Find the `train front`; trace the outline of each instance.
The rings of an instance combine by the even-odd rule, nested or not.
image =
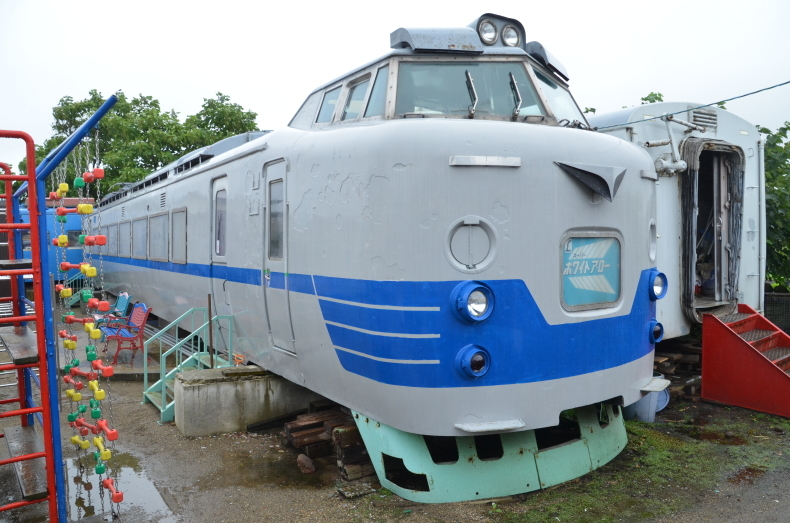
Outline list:
[[[339,94],[333,122],[300,138],[300,165],[311,165],[312,176],[323,185],[320,196],[336,195],[334,207],[316,203],[309,226],[312,250],[322,251],[321,274],[313,279],[335,358],[346,372],[331,395],[351,407],[382,484],[409,500],[439,502],[489,498],[540,489],[578,477],[613,459],[627,442],[620,406],[638,401],[652,378],[653,348],[663,331],[655,316],[655,301],[666,293],[666,279],[656,266],[655,171],[648,154],[624,140],[592,132],[567,89],[565,69],[537,42],[525,43],[523,26],[518,21],[486,14],[465,29],[397,30],[391,35],[394,52],[370,70],[387,68],[386,110],[380,119],[343,126],[343,94]],[[346,107],[352,101],[354,80],[349,76]],[[294,243],[294,260],[305,254]]]

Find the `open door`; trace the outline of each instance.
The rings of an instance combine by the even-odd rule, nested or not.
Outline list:
[[[737,307],[738,291],[738,255],[741,243],[741,217],[743,189],[744,157],[740,148],[721,141],[690,138],[683,143],[683,156],[689,167],[686,173],[681,174],[683,225],[683,247],[682,264],[684,313],[694,322],[701,323],[703,314],[727,315]]]
[[[263,279],[265,306],[272,342],[275,348],[290,354],[296,354],[295,339],[290,311],[290,301],[288,279],[288,212],[286,186],[287,164],[284,158],[267,164],[264,168],[264,175],[266,195],[265,236],[264,242],[266,249],[264,260],[264,275]]]

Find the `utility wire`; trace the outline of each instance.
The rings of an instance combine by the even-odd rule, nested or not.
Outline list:
[[[753,95],[765,91],[789,84],[790,84],[790,80],[785,82],[781,83],[755,91],[716,102],[714,102],[689,109],[684,110],[658,116],[630,122],[625,122],[613,125],[602,127],[596,127],[595,130],[599,130],[622,126],[623,125],[639,123],[663,118],[667,116],[679,114],[723,103]]]

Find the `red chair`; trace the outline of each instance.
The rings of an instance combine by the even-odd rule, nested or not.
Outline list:
[[[117,364],[118,355],[121,350],[132,350],[133,354],[129,364],[132,365],[136,351],[142,349],[144,341],[143,337],[145,324],[152,309],[147,307],[144,303],[136,303],[133,307],[132,311],[129,317],[125,318],[118,318],[119,321],[110,323],[106,326],[100,327],[100,329],[104,334],[106,342],[117,341],[117,348],[113,360],[113,364]]]

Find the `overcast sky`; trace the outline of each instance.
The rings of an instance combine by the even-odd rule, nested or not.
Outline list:
[[[389,51],[389,33],[400,27],[464,27],[485,11],[519,19],[525,26],[528,41],[538,40],[566,66],[575,98],[581,107],[595,107],[600,114],[640,103],[640,98],[652,91],[662,92],[665,100],[708,103],[790,80],[790,0],[663,1],[659,2],[609,1],[548,2],[514,1],[471,2],[467,1],[325,2],[238,0],[176,2],[165,0],[62,1],[0,0],[0,128],[28,131],[39,144],[51,135],[52,109],[64,95],[83,100],[92,88],[106,96],[120,89],[130,96],[149,95],[159,100],[164,110],[176,109],[182,119],[198,111],[204,99],[220,91],[245,108],[257,112],[261,129],[275,129],[286,125],[311,89]],[[754,123],[775,129],[790,119],[790,85],[726,104],[729,110]],[[23,147],[16,141],[0,140],[0,161],[17,163],[23,156]]]

